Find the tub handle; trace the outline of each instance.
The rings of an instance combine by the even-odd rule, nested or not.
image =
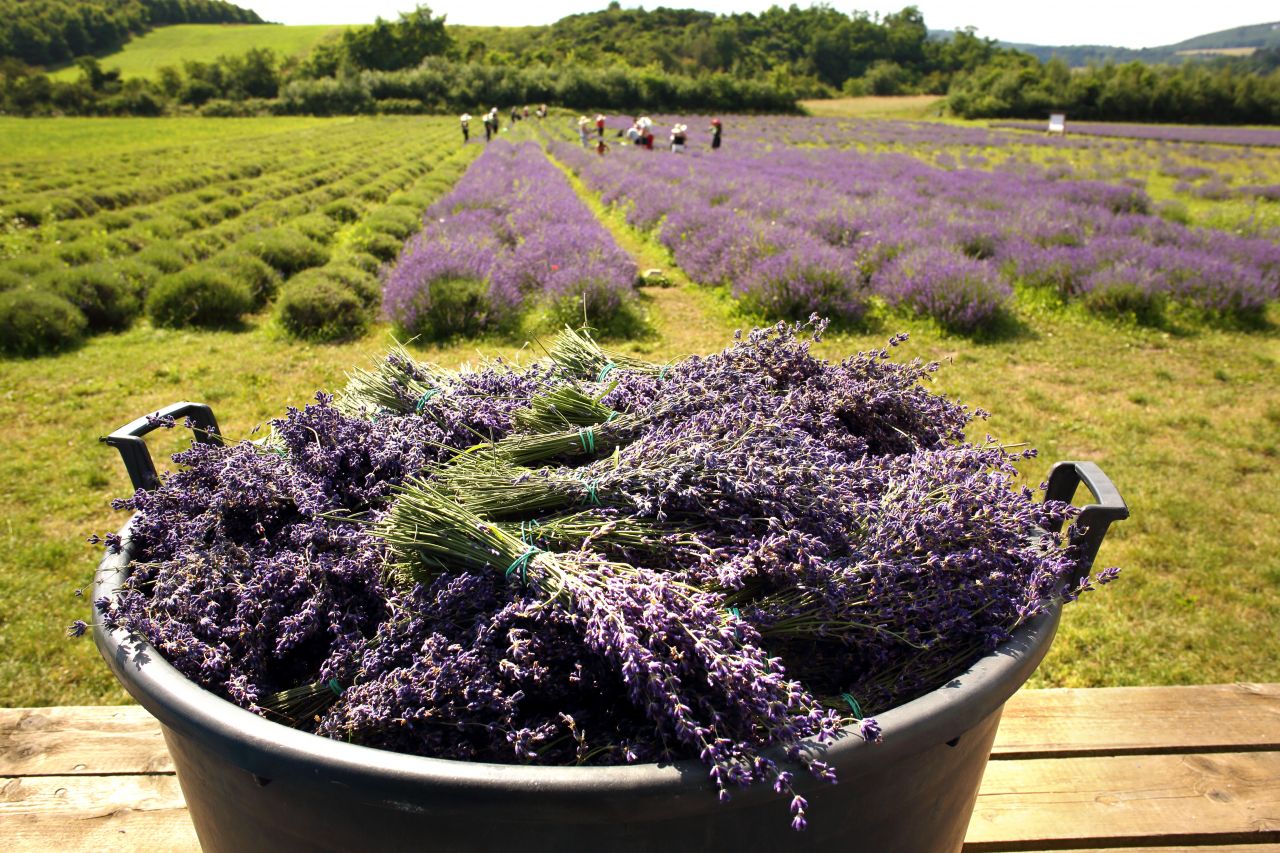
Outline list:
[[[139,418],[99,440],[104,443],[117,449],[135,490],[144,489],[156,489],[159,485],[159,478],[149,451],[143,437],[158,427],[160,418],[189,418],[195,442],[221,446],[222,440],[217,422],[210,407],[205,404],[185,401],[171,404],[150,415]]]
[[[1084,461],[1063,461],[1055,464],[1050,471],[1044,500],[1071,502],[1079,485],[1083,483],[1092,494],[1095,502],[1082,507],[1072,529],[1072,543],[1078,547],[1080,555],[1080,577],[1087,575],[1091,570],[1099,548],[1111,523],[1129,518],[1129,509],[1115,485],[1096,463]]]

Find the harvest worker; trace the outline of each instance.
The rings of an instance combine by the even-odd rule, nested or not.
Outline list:
[[[596,147],[596,153],[601,156],[605,156],[604,155],[608,149],[608,147],[604,139],[600,138]]]
[[[472,117],[467,113],[463,113],[460,118],[462,135],[465,143],[469,140],[469,123]]]
[[[605,132],[605,116],[602,114],[597,114],[595,118],[595,122],[597,129],[599,138],[603,140]]]
[[[586,116],[580,116],[578,123],[578,129],[581,143],[585,149],[589,144],[588,138],[589,134],[588,128],[589,122]]]
[[[672,128],[670,138],[671,152],[678,153],[684,152],[687,138],[687,125],[677,123]]]
[[[720,148],[721,144],[721,137],[722,127],[721,120],[713,117],[710,128],[712,135],[711,148],[714,150]]]

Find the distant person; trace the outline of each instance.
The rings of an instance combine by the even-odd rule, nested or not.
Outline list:
[[[580,116],[578,123],[578,130],[582,146],[585,148],[589,146],[589,128],[590,122],[586,116]]]
[[[595,122],[597,129],[599,138],[603,140],[605,132],[605,124],[606,120],[604,114],[597,114],[595,118]]]
[[[628,143],[633,144],[639,144],[639,140],[641,135],[641,131],[638,124],[633,124],[625,130],[624,135]]]
[[[654,144],[654,136],[650,125],[645,125],[642,130],[642,134],[639,141],[639,144],[648,150],[653,150]]]
[[[464,144],[469,141],[469,124],[472,117],[467,113],[463,113],[460,118],[462,137],[463,135]]]
[[[721,120],[717,118],[713,118],[711,122],[711,127],[710,129],[712,134],[711,149],[714,150],[721,148],[721,141],[722,125]]]
[[[600,137],[596,146],[596,153],[600,156],[604,156],[609,147],[603,138],[604,137]]]
[[[522,119],[527,120],[529,116],[530,112],[529,106],[525,105],[522,109]]]
[[[515,125],[520,119],[520,113],[518,108],[513,106],[511,110],[510,119],[510,128],[514,129]]]
[[[677,123],[672,128],[670,136],[670,145],[672,153],[681,153],[685,150],[687,139],[687,125]]]
[[[548,109],[546,104],[541,104],[536,111],[536,115],[539,120],[546,118]]]
[[[485,134],[486,142],[489,142],[494,134],[495,135],[498,131],[497,107],[493,107],[484,117]]]

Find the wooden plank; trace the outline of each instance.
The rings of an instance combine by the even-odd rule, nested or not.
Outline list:
[[[0,779],[0,849],[7,851],[40,851],[82,850],[125,851],[190,851],[200,849],[175,776],[169,775],[134,775],[126,776],[47,776]]]
[[[1053,853],[1280,853],[1280,844],[1262,843],[1264,844],[1218,845],[1171,846],[1151,847],[1146,846],[1140,847],[1075,848],[1060,850],[1055,848]],[[1043,848],[1039,850],[1022,848],[1008,853],[1044,853]],[[970,851],[967,845],[963,850]]]
[[[1280,750],[1280,684],[1238,684],[1183,687],[1025,690],[1015,695],[1006,707],[992,756],[1000,760],[1058,755],[1104,755],[1255,750]],[[0,709],[0,775],[77,774],[171,772],[172,767],[156,722],[139,706],[91,707]]]
[[[1104,755],[1255,750],[1280,750],[1280,684],[1234,684],[1175,687],[1023,690],[1007,703],[993,750],[993,758],[1002,759],[1065,755]]]
[[[1227,753],[1088,757],[994,761],[988,765],[966,839],[966,853],[1108,847],[1280,843],[1280,751]]]
[[[173,772],[173,767],[158,724],[143,708],[136,706],[106,706],[0,709],[0,776]]]

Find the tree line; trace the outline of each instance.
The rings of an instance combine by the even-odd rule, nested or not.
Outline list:
[[[44,66],[63,64],[79,57],[117,50],[130,38],[158,25],[184,23],[264,23],[256,13],[221,0],[0,0],[0,57],[14,58],[29,65]]]
[[[943,39],[931,38],[920,11],[912,5],[890,15],[844,14],[825,5],[726,15],[675,9],[623,9],[615,2],[601,12],[569,16],[549,26],[520,28],[449,27],[427,7],[345,31],[339,38],[321,43],[302,59],[285,58],[265,49],[162,69],[157,80],[125,79],[90,57],[79,57],[80,80],[54,81],[14,56],[0,61],[0,109],[13,114],[158,114],[193,111],[208,115],[399,113],[473,110],[480,106],[540,103],[630,111],[678,110],[796,112],[798,99],[839,95],[947,94],[950,111],[967,118],[1039,117],[1061,109],[1080,119],[1269,124],[1280,119],[1280,50],[1169,66],[1109,63],[1073,70],[1058,58],[1045,62],[962,29]],[[125,0],[107,7],[117,14],[143,9],[151,22],[184,16],[254,14],[217,0]],[[91,10],[96,2],[70,4],[62,0],[0,0],[0,8]]]
[[[1096,120],[1223,124],[1280,124],[1280,49],[1271,48],[1243,58],[1228,57],[1159,67],[1138,62],[1110,63],[1072,70],[1059,58],[1044,63],[1015,57],[980,68],[955,81],[948,98],[949,110],[965,118],[1042,118],[1051,111],[1062,111],[1077,119]]]

